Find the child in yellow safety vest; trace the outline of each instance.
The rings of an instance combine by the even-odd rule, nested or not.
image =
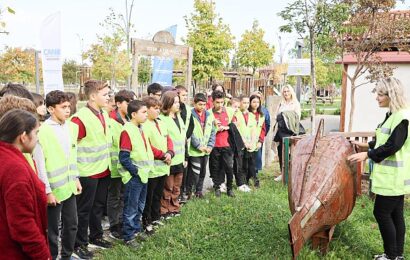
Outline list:
[[[255,134],[252,139],[252,144],[253,146],[251,150],[253,161],[256,164],[258,157],[258,153],[262,146],[264,142],[266,130],[265,121],[265,115],[262,110],[261,98],[257,95],[251,95],[250,100],[249,112],[254,114],[256,122],[255,129]],[[253,179],[255,188],[259,188],[260,184],[259,185],[259,180],[257,177],[256,166],[254,170],[248,169],[247,181],[249,184],[249,179]]]
[[[81,194],[77,196],[78,228],[75,246],[75,253],[79,258],[88,259],[94,255],[88,249],[88,242],[90,242],[90,246],[96,248],[109,248],[113,245],[103,238],[103,229],[101,223],[106,206],[111,167],[110,150],[112,143],[112,136],[107,112],[102,109],[108,105],[109,95],[109,87],[105,82],[96,80],[88,80],[84,85],[84,92],[88,100],[87,104],[83,107],[72,117],[71,121],[78,125],[77,165],[79,170],[80,180],[83,189]]]
[[[154,155],[154,169],[150,172],[148,182],[146,203],[143,214],[143,225],[146,233],[150,235],[154,233],[154,227],[163,224],[160,221],[160,211],[161,205],[160,201],[162,196],[166,179],[170,172],[170,167],[171,161],[174,155],[173,147],[173,143],[171,139],[167,128],[164,123],[159,117],[161,104],[159,100],[153,97],[147,97],[143,99],[147,107],[148,120],[143,125],[144,133],[151,145],[151,149]]]
[[[39,140],[44,156],[46,175],[45,181],[48,203],[47,215],[48,217],[48,238],[52,259],[57,259],[59,252],[58,248],[59,240],[59,230],[60,220],[63,220],[64,224],[61,234],[61,259],[70,259],[74,250],[74,245],[78,226],[76,195],[81,193],[82,189],[79,179],[79,175],[77,167],[77,144],[78,126],[67,120],[70,115],[70,104],[68,95],[61,91],[56,90],[48,93],[46,97],[46,105],[51,117],[44,122],[41,126],[38,134]]]
[[[142,124],[147,120],[147,108],[144,102],[139,100],[133,100],[128,105],[128,116],[132,119],[125,124],[120,139],[119,166],[119,172],[125,185],[123,217],[123,238],[126,245],[133,248],[139,248],[139,240],[144,240],[146,237],[142,227],[141,219],[146,200],[147,192],[147,185],[149,174],[153,170],[154,158],[149,140],[144,133]]]
[[[209,156],[215,144],[216,128],[214,124],[213,116],[210,111],[205,110],[207,99],[203,93],[197,93],[194,98],[194,107],[192,110],[192,115],[194,122],[194,128],[190,140],[188,151],[189,156],[187,182],[187,194],[189,199],[193,191],[197,198],[203,198],[203,187]]]
[[[126,90],[120,90],[114,97],[116,108],[109,113],[109,123],[112,134],[112,145],[110,152],[112,166],[110,183],[108,188],[107,205],[107,214],[110,226],[110,237],[116,239],[122,239],[122,223],[121,223],[123,207],[123,201],[124,185],[119,175],[117,167],[118,163],[119,147],[120,136],[124,125],[129,119],[127,112],[128,103],[134,99],[135,95],[132,91]]]
[[[162,103],[161,109],[161,113],[159,117],[166,127],[169,134],[173,142],[175,156],[171,160],[170,174],[166,177],[163,193],[161,200],[161,215],[166,218],[179,215],[180,211],[180,205],[178,199],[180,194],[183,176],[185,157],[186,129],[185,125],[179,113],[180,103],[180,99],[175,91],[168,91],[163,94],[161,99]]]
[[[237,127],[244,143],[245,147],[242,151],[240,155],[241,159],[237,161],[238,167],[238,171],[237,182],[239,191],[247,192],[251,191],[248,185],[249,177],[254,176],[255,168],[255,163],[252,152],[254,151],[256,144],[254,139],[256,130],[256,122],[254,113],[249,113],[249,97],[243,95],[239,97],[240,101],[240,106],[239,111],[235,113]]]

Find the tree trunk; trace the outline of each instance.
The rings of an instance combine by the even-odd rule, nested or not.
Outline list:
[[[351,106],[350,110],[349,117],[348,131],[351,132],[352,130],[353,123],[353,119],[355,107],[355,79],[352,79],[351,82],[351,89],[350,102]]]
[[[310,39],[310,44],[311,74],[311,81],[312,87],[311,85],[312,90],[311,109],[311,134],[314,135],[316,131],[315,123],[316,105],[316,81],[315,62],[314,64],[315,58],[315,51],[314,47],[315,43],[315,35],[312,27],[309,29]]]

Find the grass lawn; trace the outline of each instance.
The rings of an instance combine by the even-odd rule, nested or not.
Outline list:
[[[317,101],[316,106],[317,115],[318,114],[322,114],[333,115],[336,111],[340,111],[341,107],[341,98],[339,97],[334,99],[334,103],[332,104],[328,103],[324,104],[320,101]],[[302,102],[301,105],[302,111],[309,111],[310,113],[311,107],[311,103],[307,104],[306,102]]]
[[[225,194],[220,198],[216,198],[211,192],[202,200],[194,199],[182,208],[182,216],[171,219],[143,244],[139,250],[132,250],[119,243],[112,249],[103,251],[98,254],[98,259],[255,259],[291,259],[291,251],[288,240],[288,232],[287,223],[291,216],[288,206],[287,193],[287,188],[273,181],[273,172],[278,172],[277,168],[266,171],[261,177],[261,188],[251,193],[242,193],[236,192],[236,198],[229,198]],[[324,258],[317,252],[310,249],[309,245],[305,245],[298,259],[372,259],[373,254],[383,252],[382,242],[376,222],[372,214],[373,203],[364,195],[356,201],[356,206],[351,216],[336,227],[333,240],[330,245],[330,251]],[[406,222],[410,224],[410,203],[406,201]],[[410,246],[406,245],[405,256],[410,257]],[[405,239],[409,242],[410,236],[408,231]]]

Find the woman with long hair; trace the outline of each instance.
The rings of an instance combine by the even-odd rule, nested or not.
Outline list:
[[[161,98],[161,113],[159,118],[164,124],[173,143],[174,151],[175,154],[171,161],[170,174],[166,177],[163,195],[161,201],[161,215],[164,217],[171,217],[180,214],[180,205],[178,200],[181,190],[185,160],[186,127],[179,113],[180,101],[178,94],[174,91],[166,91]]]
[[[30,165],[23,155],[23,153],[31,153],[36,145],[38,140],[37,134],[39,126],[38,121],[34,115],[26,111],[14,109],[5,114],[0,120],[0,160],[3,164],[0,168],[0,224],[0,251],[4,259],[50,259],[51,257],[47,242],[47,199],[45,191],[45,186],[39,179]]]
[[[370,177],[372,181],[371,191],[376,194],[373,213],[377,221],[383,241],[384,249],[384,253],[374,257],[374,259],[384,260],[385,259],[404,259],[403,255],[405,234],[405,223],[403,214],[404,200],[404,195],[410,193],[410,148],[409,129],[410,111],[407,107],[407,104],[404,93],[404,88],[401,82],[395,78],[387,78],[378,82],[375,89],[376,97],[379,107],[389,109],[383,122],[379,124],[376,130],[376,140],[368,143],[351,142],[363,151],[352,155],[347,158],[351,162],[360,162],[365,161],[368,157],[373,163],[373,168]]]
[[[299,130],[298,129],[300,121],[301,113],[301,107],[294,90],[290,85],[285,85],[281,90],[281,100],[276,114],[277,126],[277,131],[273,140],[278,143],[277,149],[280,167],[282,171],[282,150],[283,138],[299,134]],[[282,181],[282,175],[275,178],[275,181]],[[289,126],[297,126],[296,129]],[[293,122],[293,124],[289,124],[289,122]]]

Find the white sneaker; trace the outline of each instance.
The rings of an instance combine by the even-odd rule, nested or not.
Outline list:
[[[226,192],[227,190],[226,184],[224,183],[223,182],[220,186],[221,193],[222,192]]]
[[[274,180],[274,181],[279,182],[283,181],[282,180],[282,175],[277,176]]]
[[[384,253],[381,255],[375,255],[374,258],[376,260],[392,260]]]
[[[240,191],[245,192],[250,192],[250,188],[245,184],[238,187],[239,192]]]

